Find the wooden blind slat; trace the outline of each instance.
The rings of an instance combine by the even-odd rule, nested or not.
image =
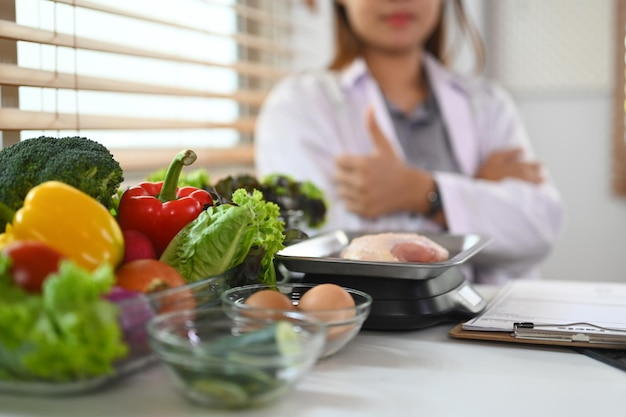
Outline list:
[[[56,113],[45,112],[27,111],[9,108],[0,108],[0,125],[5,130],[125,130],[178,129],[234,129],[240,132],[253,133],[256,118],[240,119],[230,122],[198,121],[191,120],[167,119],[108,116],[96,115]]]
[[[21,25],[4,20],[0,20],[0,38],[14,39],[44,44],[112,53],[177,62],[198,64],[222,68],[232,69],[240,74],[262,78],[277,79],[283,76],[285,72],[272,67],[244,62],[229,64],[221,63],[209,60],[182,56],[107,42],[39,29]]]
[[[238,3],[231,5],[225,5],[211,0],[207,0],[209,3],[222,5],[231,7],[242,17],[247,19],[256,21],[263,24],[273,25],[279,27],[284,30],[291,31],[293,28],[293,24],[291,20],[281,18],[270,13],[265,12],[253,7]]]
[[[194,152],[198,155],[198,159],[190,169],[205,167],[213,167],[227,165],[240,165],[253,166],[254,162],[254,148],[252,144],[247,144],[229,148],[194,148]],[[176,152],[171,149],[150,149],[149,158],[146,158],[146,149],[116,149],[111,151],[114,157],[120,164],[124,171],[143,171],[154,170],[158,167],[167,167],[171,161],[173,154]]]
[[[149,16],[142,14],[86,0],[50,0],[59,3],[60,3],[115,15],[137,19],[142,21],[156,23],[172,27],[184,29],[212,36],[224,38],[232,39],[241,45],[278,54],[290,56],[293,54],[291,47],[257,36],[253,36],[248,34],[238,33],[231,34],[216,32],[209,29],[188,26],[176,22]]]
[[[171,87],[163,85],[148,84],[94,77],[34,69],[5,64],[0,64],[0,85],[23,86],[80,90],[102,91],[132,93],[166,95],[186,97],[199,97],[223,99],[231,99],[240,103],[259,107],[263,102],[267,94],[266,92],[250,90],[225,93],[185,88]]]

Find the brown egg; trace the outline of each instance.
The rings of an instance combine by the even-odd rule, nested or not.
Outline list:
[[[275,290],[266,289],[254,293],[247,298],[244,303],[247,306],[260,309],[295,311],[296,309],[289,298],[284,294]],[[280,316],[280,314],[276,312],[272,312],[252,311],[248,310],[246,315],[256,318],[276,318]]]
[[[339,285],[329,283],[317,285],[306,292],[299,301],[298,306],[299,310],[314,314],[314,316],[325,322],[347,321],[353,318],[355,314],[355,303],[351,295]],[[353,327],[354,325],[331,326],[328,330],[327,338],[331,340],[337,337]]]

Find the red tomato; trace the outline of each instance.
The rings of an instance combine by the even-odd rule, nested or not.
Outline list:
[[[11,266],[8,272],[12,277],[15,284],[32,293],[41,293],[43,281],[51,274],[57,272],[60,262],[66,258],[55,249],[41,242],[33,241],[18,241],[10,244],[3,249],[3,253],[11,259]]]
[[[154,259],[139,259],[122,265],[116,272],[116,285],[128,290],[148,294],[154,294],[159,312],[169,311],[177,309],[185,309],[195,307],[195,301],[191,290],[184,290],[171,292],[169,291],[161,295],[156,293],[185,285],[186,281],[175,268],[161,261]]]

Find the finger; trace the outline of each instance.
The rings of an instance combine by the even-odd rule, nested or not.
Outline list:
[[[533,183],[538,184],[544,181],[543,172],[543,168],[542,164],[538,163],[529,163],[528,166],[529,173],[528,176],[529,177],[529,181]]]
[[[537,184],[543,181],[542,170],[542,165],[539,163],[519,162],[511,166],[510,177],[516,178],[525,181]]]
[[[523,150],[520,148],[509,148],[511,149],[506,149],[499,151],[493,154],[505,161],[516,161],[520,159],[523,154]]]
[[[371,134],[375,150],[381,153],[391,154],[395,153],[390,143],[386,137],[380,129],[376,120],[373,106],[369,106],[367,110],[366,116],[366,120],[368,128]]]
[[[337,157],[335,161],[335,164],[337,168],[342,170],[351,171],[355,170],[359,164],[358,163],[353,155],[343,155],[338,157]]]
[[[352,170],[352,164],[350,158],[343,156],[342,156],[335,159],[335,163],[336,171],[348,171]]]
[[[340,196],[347,201],[358,201],[360,196],[360,192],[358,191],[356,187],[351,186],[346,183],[338,183],[337,189]]]
[[[339,182],[337,185],[337,191],[340,199],[343,200],[347,210],[359,214],[361,214],[363,210],[363,201],[362,197],[355,187],[348,185],[348,184]]]
[[[348,185],[351,181],[352,176],[349,171],[341,169],[337,169],[333,176],[333,178],[335,183],[338,188],[342,188]]]
[[[344,170],[337,170],[334,176],[334,181],[338,187],[348,189],[352,193],[360,193],[365,187],[365,185],[361,179],[361,176],[352,172]]]

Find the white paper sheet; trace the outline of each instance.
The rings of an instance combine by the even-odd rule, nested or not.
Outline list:
[[[495,331],[514,331],[514,323],[523,322],[532,323],[536,326],[554,325],[555,331],[560,326],[575,323],[587,323],[596,327],[604,328],[603,333],[621,333],[626,331],[626,283],[558,281],[530,281],[518,280],[506,285],[483,313],[463,324],[463,329],[468,330]]]

